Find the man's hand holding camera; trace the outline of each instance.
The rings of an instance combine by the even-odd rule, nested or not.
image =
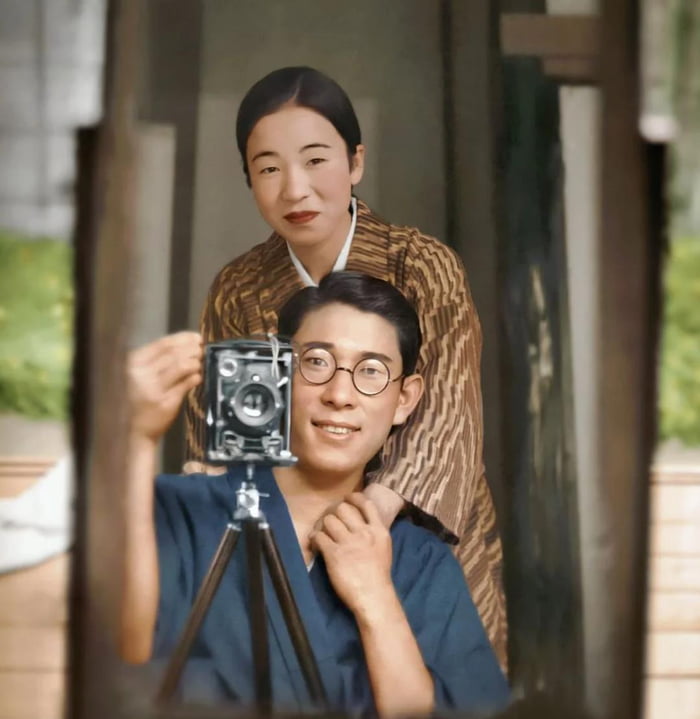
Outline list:
[[[131,413],[128,472],[124,495],[124,515],[125,519],[123,600],[121,610],[121,655],[128,661],[138,663],[148,660],[151,654],[153,629],[155,625],[159,592],[158,567],[153,521],[153,482],[155,474],[158,442],[175,418],[187,392],[201,382],[202,340],[198,333],[182,332],[166,336],[131,352],[127,364],[127,388]]]
[[[131,434],[133,439],[147,439],[156,443],[174,420],[187,393],[202,380],[202,363],[203,349],[201,336],[194,332],[180,332],[161,338],[130,353],[127,370],[129,396],[131,411]]]

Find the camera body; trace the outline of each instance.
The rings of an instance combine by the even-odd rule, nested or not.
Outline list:
[[[207,461],[213,464],[228,464],[242,462],[251,464],[290,465],[297,461],[290,451],[290,415],[294,352],[290,343],[273,335],[263,338],[254,337],[228,340],[207,345],[205,352],[205,391],[206,453]]]

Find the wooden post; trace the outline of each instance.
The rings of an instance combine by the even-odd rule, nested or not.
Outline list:
[[[604,716],[613,719],[636,719],[641,714],[646,590],[647,536],[649,513],[649,472],[655,440],[656,357],[658,341],[663,204],[663,148],[645,145],[639,134],[639,0],[621,0],[602,4],[601,71],[602,108],[601,229],[599,252],[598,356],[599,360],[598,412],[598,489],[603,500],[600,508],[607,523],[599,580],[606,589],[606,626],[600,626],[608,642],[601,674],[607,677],[607,686],[599,687]]]
[[[127,408],[124,393],[129,307],[129,286],[133,208],[135,120],[135,91],[140,58],[137,48],[143,0],[112,0],[108,11],[104,106],[104,120],[97,129],[84,132],[80,135],[76,258],[77,304],[73,407],[77,476],[76,538],[71,592],[70,677],[67,715],[74,719],[115,716],[119,705],[117,679],[120,669],[116,651],[116,621],[120,591],[121,541],[121,491],[125,471]]]

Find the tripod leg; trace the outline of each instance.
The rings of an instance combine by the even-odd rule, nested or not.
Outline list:
[[[240,530],[230,523],[226,528],[191,609],[187,622],[169,662],[162,682],[157,695],[157,702],[165,702],[169,700],[176,689],[191,648],[220,583],[223,573],[229,562],[240,535]]]
[[[259,519],[245,519],[243,525],[246,539],[247,559],[247,575],[251,637],[257,705],[259,710],[264,713],[268,713],[271,709],[272,695],[268,639],[262,566],[261,528]]]
[[[300,665],[305,678],[311,701],[320,706],[324,706],[328,703],[320,674],[301,616],[294,597],[290,583],[269,525],[264,525],[261,529],[263,551],[279,603]]]

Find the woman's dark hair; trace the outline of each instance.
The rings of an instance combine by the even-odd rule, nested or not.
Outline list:
[[[278,330],[280,335],[291,337],[296,333],[307,314],[330,304],[337,303],[347,305],[361,311],[376,314],[387,320],[396,328],[404,374],[408,375],[414,372],[422,341],[422,337],[418,317],[413,307],[403,294],[389,283],[362,273],[342,271],[330,273],[322,279],[317,287],[307,287],[294,294],[279,311]]]
[[[355,155],[357,146],[361,143],[361,132],[355,111],[345,91],[332,79],[319,71],[309,67],[299,66],[281,68],[270,73],[254,84],[244,97],[239,108],[236,125],[236,135],[238,148],[241,155],[247,182],[250,186],[250,179],[246,156],[247,141],[254,127],[261,118],[277,111],[283,106],[288,104],[311,109],[326,118],[335,128],[346,143],[349,160]]]

